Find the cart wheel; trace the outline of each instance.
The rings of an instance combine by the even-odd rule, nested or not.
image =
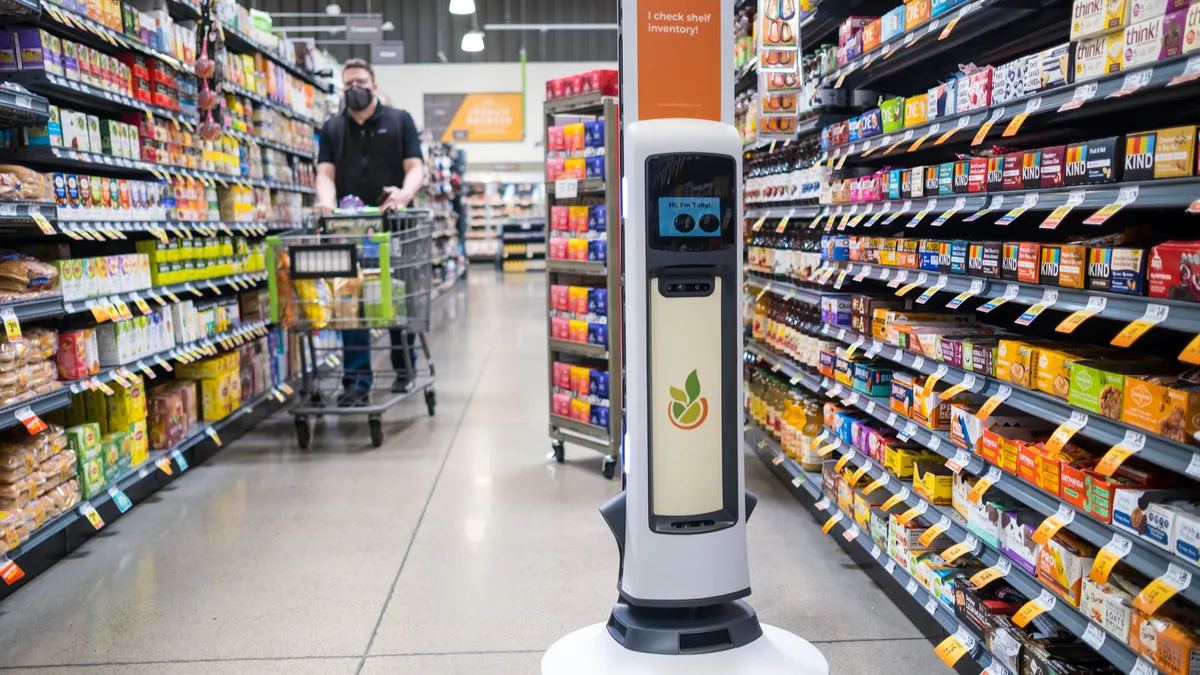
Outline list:
[[[436,394],[432,388],[425,389],[425,401],[427,405],[428,413],[431,417],[435,415],[436,402]]]
[[[380,447],[383,443],[383,433],[380,418],[368,418],[372,446],[376,448]]]
[[[297,443],[300,449],[306,449],[310,446],[311,436],[310,429],[306,418],[298,417],[295,421]]]
[[[563,441],[559,440],[552,441],[553,454],[556,462],[561,464],[565,462],[565,445]]]
[[[611,456],[605,456],[603,460],[602,469],[603,476],[607,479],[611,479],[615,476],[616,460]]]

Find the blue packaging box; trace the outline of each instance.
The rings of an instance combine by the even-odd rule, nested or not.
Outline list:
[[[607,339],[608,337],[607,324],[588,323],[588,344],[596,345],[606,347],[608,344]]]
[[[849,260],[849,250],[850,240],[849,236],[838,236],[832,238],[830,253],[831,253],[831,260],[838,261],[845,261]]]
[[[593,425],[608,428],[609,426],[609,407],[607,406],[593,404],[590,406],[589,423]]]
[[[860,117],[860,139],[867,139],[881,134],[882,130],[882,114],[880,109],[876,108],[864,112]]]
[[[966,0],[932,0],[931,7],[931,17],[937,17],[964,3]]]
[[[588,260],[591,262],[606,262],[606,250],[607,242],[604,240],[593,240],[588,242]]]
[[[877,367],[867,363],[855,363],[854,368],[854,389],[872,396],[890,396],[893,371]]]
[[[921,251],[919,254],[919,268],[920,270],[937,272],[939,270],[940,256],[938,253]]]
[[[881,43],[886,42],[905,32],[906,18],[906,6],[902,4],[887,13],[881,18]]]
[[[602,370],[592,369],[590,372],[590,387],[589,392],[591,396],[607,399],[610,397],[609,391],[609,372]]]
[[[606,232],[606,205],[594,205],[589,207],[588,224],[588,230],[594,232]]]
[[[968,266],[969,242],[962,240],[954,240],[950,242],[950,272],[954,274],[968,274]]]
[[[596,120],[598,121],[584,123],[584,142],[585,148],[603,148],[605,145],[605,124],[604,120]]]
[[[590,179],[603,179],[605,171],[605,160],[604,156],[585,157],[585,178]]]
[[[891,169],[889,172],[889,181],[887,199],[901,199],[902,170],[898,169]]]
[[[850,143],[860,140],[861,128],[861,118],[855,117],[848,120],[849,138]]]
[[[938,176],[938,195],[953,195],[954,162],[946,162],[937,166]]]
[[[607,289],[603,288],[591,288],[588,293],[588,313],[600,316],[607,316]]]

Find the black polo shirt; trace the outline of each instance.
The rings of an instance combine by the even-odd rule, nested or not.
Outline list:
[[[335,181],[338,201],[349,195],[358,196],[367,206],[378,206],[383,200],[383,188],[390,186],[401,187],[404,182],[405,172],[403,164],[406,159],[422,159],[419,135],[414,121],[409,113],[378,103],[372,115],[361,125],[345,113],[336,116],[325,122],[321,129],[318,162],[335,164]]]

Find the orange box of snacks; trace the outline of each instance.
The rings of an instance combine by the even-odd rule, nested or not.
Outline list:
[[[1154,433],[1185,443],[1191,442],[1193,435],[1200,427],[1200,385],[1178,377],[1170,376],[1158,376],[1138,377],[1126,374],[1121,420],[1127,423]]]

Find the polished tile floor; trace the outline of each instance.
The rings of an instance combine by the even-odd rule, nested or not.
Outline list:
[[[430,339],[437,363],[439,412],[431,419],[416,399],[391,412],[385,422],[386,443],[378,451],[370,448],[365,423],[347,420],[320,429],[309,452],[296,448],[290,417],[277,416],[133,511],[0,606],[0,671],[33,675],[444,675],[537,673],[541,653],[560,635],[605,618],[615,593],[618,553],[595,508],[620,486],[601,477],[599,454],[570,446],[565,466],[548,461],[545,290],[541,275],[505,279],[480,269],[465,287],[438,302],[438,328]],[[927,641],[765,470],[751,458],[746,480],[762,501],[749,530],[755,605],[762,618],[817,642],[837,674],[946,672]]]

